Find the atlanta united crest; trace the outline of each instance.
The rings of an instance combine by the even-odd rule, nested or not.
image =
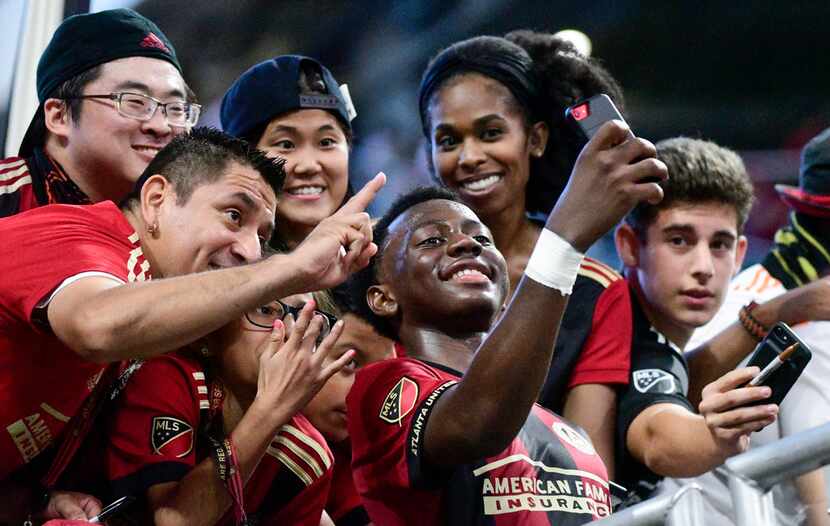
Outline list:
[[[419,389],[417,383],[407,377],[403,377],[390,391],[387,395],[383,403],[380,411],[379,418],[384,421],[391,424],[400,424],[401,420],[414,409],[418,399]]]

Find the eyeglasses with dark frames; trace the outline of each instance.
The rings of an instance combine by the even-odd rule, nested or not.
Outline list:
[[[116,102],[117,111],[123,116],[142,121],[148,121],[154,116],[158,108],[161,108],[168,124],[177,127],[194,127],[200,115],[201,105],[184,101],[174,101],[165,103],[147,95],[128,92],[114,92],[107,94],[85,95],[70,97],[64,100],[87,99],[108,99]]]
[[[290,314],[295,321],[303,308],[289,305],[279,300],[276,300],[268,304],[246,313],[245,316],[248,321],[255,326],[268,329],[272,329],[274,323],[277,319],[283,320]],[[314,309],[313,313],[322,317],[323,321],[323,326],[321,332],[321,338],[326,337],[338,319],[333,315],[324,311]]]

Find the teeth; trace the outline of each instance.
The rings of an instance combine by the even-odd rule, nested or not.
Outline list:
[[[135,150],[144,152],[157,153],[160,149],[160,148],[144,146],[138,146],[134,147]]]
[[[324,188],[320,186],[304,186],[288,190],[288,193],[295,195],[317,195],[323,192]]]
[[[477,270],[471,269],[463,269],[453,274],[452,279],[459,279],[465,276],[469,275],[473,275],[477,276],[486,277],[483,273]]]
[[[481,190],[486,188],[494,184],[500,180],[500,176],[494,175],[481,179],[465,183],[464,182],[462,186],[466,189],[473,190]]]

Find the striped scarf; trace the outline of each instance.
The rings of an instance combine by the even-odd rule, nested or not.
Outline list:
[[[796,214],[792,213],[790,217],[790,225],[784,227],[777,231],[774,238],[774,246],[762,262],[762,266],[774,277],[780,281],[788,290],[801,286],[817,279],[830,267],[830,254],[827,249],[816,237],[812,235],[797,221]]]

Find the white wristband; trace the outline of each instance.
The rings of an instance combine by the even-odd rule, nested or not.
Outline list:
[[[564,295],[570,295],[580,266],[585,255],[573,248],[570,244],[555,233],[547,229],[543,229],[525,268],[525,275],[531,279],[547,287],[558,290]]]

